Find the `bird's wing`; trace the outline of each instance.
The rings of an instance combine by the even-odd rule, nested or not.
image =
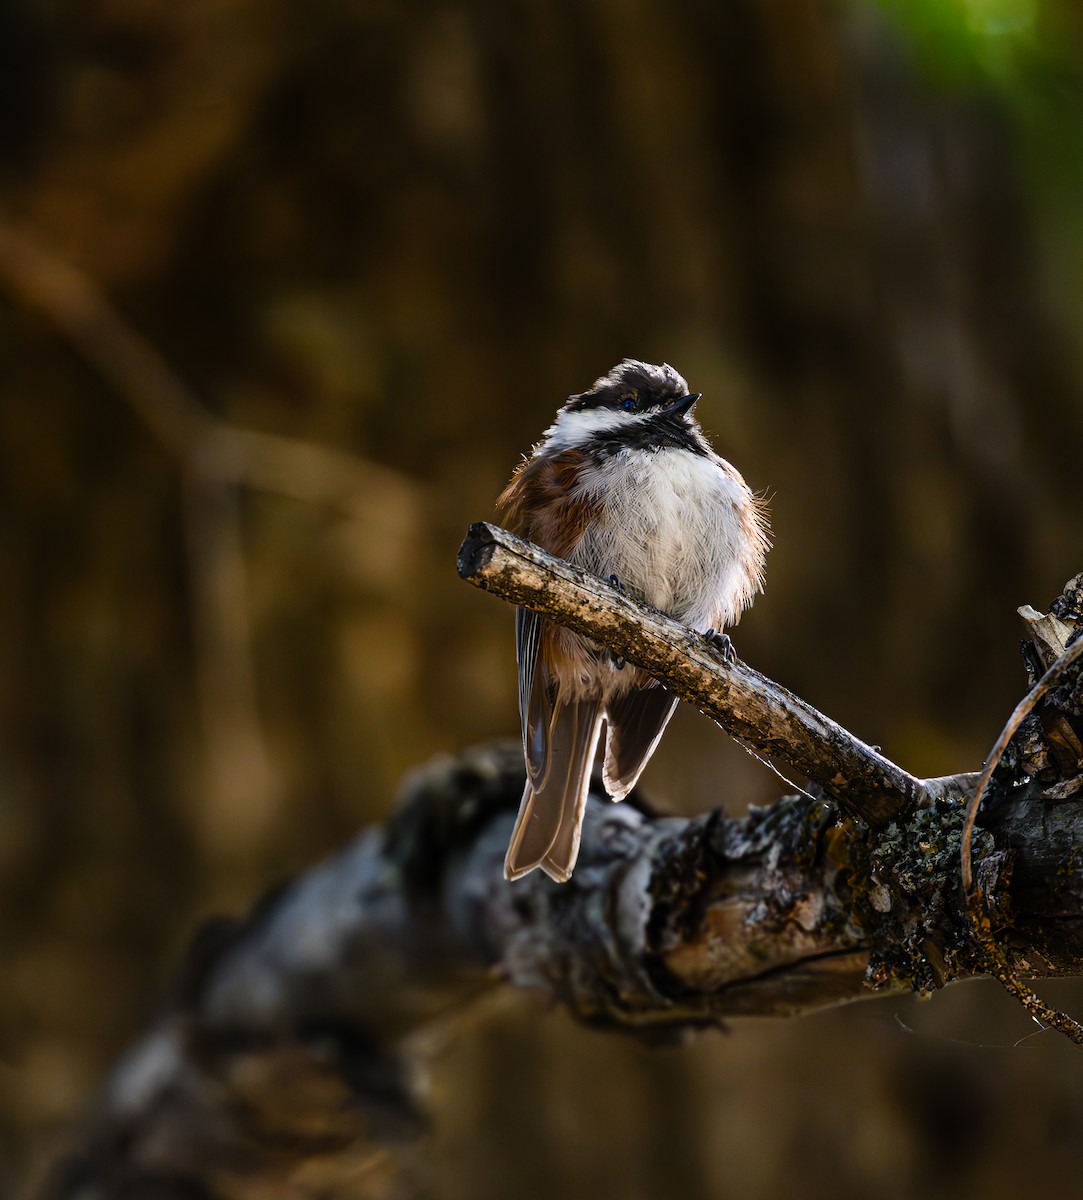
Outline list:
[[[606,745],[603,777],[607,791],[614,801],[623,799],[636,783],[643,769],[656,748],[678,702],[677,698],[656,683],[644,688],[634,688],[609,700],[606,713]]]
[[[535,787],[541,786],[547,769],[546,756],[547,731],[552,715],[552,701],[541,672],[537,670],[544,621],[538,614],[524,608],[516,608],[516,653],[518,669],[519,701],[523,747],[528,776]]]
[[[505,876],[513,880],[539,866],[556,882],[564,882],[570,877],[578,854],[581,830],[594,758],[601,729],[602,708],[596,700],[564,702],[558,699],[550,705],[550,720],[544,725],[540,743],[544,750],[545,769],[538,784],[528,777],[517,820],[505,862]]]

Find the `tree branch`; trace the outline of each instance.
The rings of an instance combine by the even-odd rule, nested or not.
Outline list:
[[[259,1197],[305,1195],[298,1178],[345,1179],[387,1142],[410,1135],[420,1124],[411,1071],[422,1037],[504,983],[534,989],[567,1006],[579,1019],[657,1039],[744,1014],[789,1015],[886,992],[933,989],[981,970],[980,950],[970,942],[958,870],[962,806],[944,799],[878,831],[840,819],[834,804],[798,796],[734,820],[717,811],[691,819],[656,817],[631,800],[619,806],[591,797],[577,872],[567,885],[555,885],[536,873],[510,886],[502,878],[502,860],[523,781],[519,747],[488,747],[436,765],[414,778],[387,827],[368,831],[344,851],[263,900],[243,923],[217,923],[195,940],[169,1012],[117,1067],[79,1146],[48,1194],[90,1200],[118,1195]],[[1065,859],[1083,852],[1083,797],[1052,806],[1033,782],[1017,790],[991,830],[980,833],[983,892],[1010,929],[1006,942],[1017,970],[1030,976],[1074,973],[1083,952],[1083,874],[1060,871]]]
[[[959,867],[966,805],[956,796],[965,776],[925,787],[926,802],[877,825],[851,815],[866,810],[862,797],[789,797],[737,820],[717,810],[691,819],[657,816],[634,796],[617,807],[603,800],[599,780],[589,804],[579,862],[571,882],[558,886],[538,873],[508,885],[501,865],[524,778],[520,748],[486,747],[437,764],[413,778],[387,827],[368,830],[350,847],[268,896],[241,922],[216,922],[196,938],[167,1013],[116,1067],[77,1149],[54,1178],[51,1197],[93,1200],[122,1194],[167,1197],[303,1197],[316,1183],[343,1183],[420,1123],[411,1070],[438,1028],[504,984],[533,989],[564,1005],[580,1020],[657,1040],[743,1014],[789,1015],[886,992],[932,990],[987,970],[985,947],[972,936]],[[1019,978],[1077,974],[1083,957],[1083,713],[1083,684],[1077,663],[1027,718],[994,774],[974,847],[974,871],[1003,959]],[[616,618],[605,642],[622,654],[672,636],[690,639],[615,595]],[[1062,644],[1083,626],[1082,575],[1052,607]],[[1053,645],[1032,620],[1027,662],[1037,671]],[[726,677],[759,686],[753,672],[721,668]]]
[[[29,308],[47,319],[115,391],[181,465],[207,483],[231,486],[240,484],[316,504],[369,515],[363,498],[376,493],[387,508],[402,506],[414,511],[425,491],[422,485],[395,471],[347,452],[316,443],[236,426],[214,415],[183,382],[157,349],[128,323],[93,281],[23,232],[0,219],[0,281]]]
[[[933,799],[951,785],[943,780],[930,788],[792,693],[739,661],[732,663],[707,639],[586,572],[491,524],[472,524],[458,554],[458,571],[463,579],[506,600],[538,612],[590,638],[651,673],[670,690],[699,709],[735,737],[756,750],[785,761],[861,818],[879,826]]]

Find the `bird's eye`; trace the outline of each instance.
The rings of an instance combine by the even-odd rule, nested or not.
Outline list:
[[[635,397],[627,396],[621,402],[621,408],[625,411],[632,411],[636,405]]]

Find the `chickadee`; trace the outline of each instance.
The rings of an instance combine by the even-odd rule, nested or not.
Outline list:
[[[500,499],[506,523],[516,532],[583,569],[616,582],[624,590],[699,632],[720,631],[736,622],[762,586],[769,540],[766,508],[731,465],[713,452],[692,412],[699,397],[673,367],[626,359],[584,392],[570,396],[530,456],[521,463]],[[592,768],[603,722],[607,725],[603,781],[614,802],[623,799],[639,778],[678,702],[646,672],[615,659],[609,651],[521,607],[516,622],[519,699],[527,782],[505,863],[505,877],[511,881],[540,866],[554,881],[567,882],[575,865]]]

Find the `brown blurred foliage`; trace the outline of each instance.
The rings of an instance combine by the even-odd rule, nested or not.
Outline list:
[[[31,1189],[108,1064],[162,994],[178,952],[201,916],[231,909],[387,812],[402,773],[429,756],[516,730],[510,613],[455,580],[454,549],[562,400],[625,355],[673,362],[705,396],[699,411],[721,450],[772,497],[776,537],[767,592],[737,633],[740,653],[921,775],[976,768],[1022,688],[1014,607],[1047,602],[1082,564],[1080,359],[1074,347],[1082,223],[1070,220],[1083,172],[1063,154],[1058,122],[1078,131],[1083,63],[1073,10],[1028,0],[945,0],[940,14],[825,0],[512,0],[187,0],[9,0],[0,10],[0,200],[5,227],[74,268],[173,370],[187,400],[224,425],[280,436],[283,459],[256,481],[199,442],[170,442],[109,372],[116,346],[94,334],[81,345],[0,269],[0,957],[0,1195]],[[1039,1036],[994,988],[960,987],[919,1010],[896,1002],[788,1024],[748,1022],[688,1049],[647,1052],[527,1009],[465,1033],[433,1065],[434,1134],[412,1161],[418,1192],[440,1196],[863,1196],[1061,1194],[1083,1129],[1076,1051]],[[782,785],[694,714],[681,714],[644,780],[654,797],[684,809],[771,799]]]

